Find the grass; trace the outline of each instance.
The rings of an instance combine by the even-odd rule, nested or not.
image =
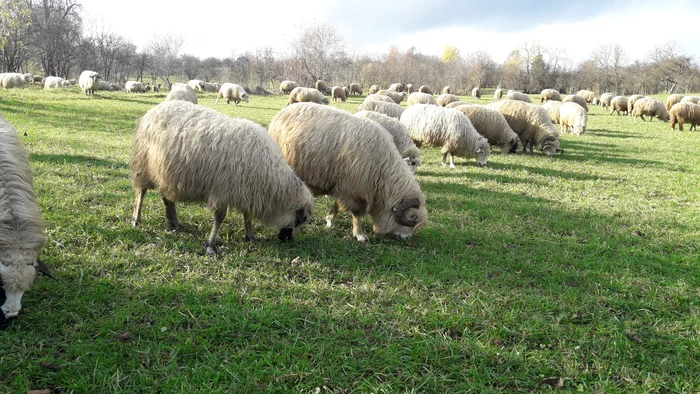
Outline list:
[[[25,136],[49,238],[43,258],[58,280],[40,279],[25,296],[20,317],[0,333],[0,394],[45,388],[57,392],[189,393],[270,392],[318,393],[393,392],[546,392],[554,389],[545,378],[562,377],[562,391],[683,393],[700,391],[700,209],[700,133],[674,131],[666,123],[633,121],[628,117],[609,116],[596,106],[591,109],[588,134],[562,137],[563,156],[492,154],[487,169],[460,158],[454,170],[440,166],[438,149],[423,149],[423,164],[417,176],[428,199],[430,224],[408,243],[371,237],[369,245],[351,240],[351,219],[344,215],[333,230],[321,225],[332,200],[317,197],[315,222],[290,244],[278,243],[274,229],[257,228],[260,243],[243,243],[242,215],[230,212],[220,234],[221,259],[208,258],[202,254],[212,215],[199,204],[180,204],[183,233],[169,233],[157,192],[147,196],[142,227],[129,226],[134,195],[129,183],[130,143],[138,118],[165,97],[164,93],[139,95],[106,92],[89,99],[77,91],[0,90],[0,110]],[[246,117],[266,126],[287,98],[252,96],[250,104],[214,106],[214,94],[200,95],[200,103],[232,116]],[[355,112],[361,97],[336,105]]]

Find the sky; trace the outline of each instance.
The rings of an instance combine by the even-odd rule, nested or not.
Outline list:
[[[631,60],[644,59],[654,46],[674,39],[689,55],[700,56],[700,39],[691,30],[692,22],[700,19],[700,0],[605,0],[547,0],[523,1],[501,0],[295,0],[278,1],[260,0],[179,0],[161,1],[125,0],[114,1],[96,0],[82,0],[85,27],[103,25],[128,38],[141,50],[156,33],[175,33],[185,36],[184,52],[203,58],[212,56],[221,58],[267,46],[273,47],[277,53],[286,53],[303,24],[314,21],[332,24],[345,39],[348,53],[384,54],[394,45],[403,51],[411,47],[426,55],[441,55],[446,45],[456,46],[462,55],[485,49],[497,63],[502,63],[511,51],[526,41],[549,47],[565,48],[569,59],[575,63],[585,60],[600,44],[621,44]]]

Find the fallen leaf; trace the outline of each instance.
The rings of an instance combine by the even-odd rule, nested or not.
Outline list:
[[[631,331],[627,331],[626,334],[630,340],[631,340],[637,343],[642,343],[643,341],[640,337],[633,332]]]
[[[492,343],[496,346],[503,347],[505,345],[504,341],[498,338],[497,338],[492,341]]]
[[[556,376],[558,377],[550,377],[543,379],[542,383],[545,384],[549,385],[556,388],[562,388],[564,383],[562,377]]]
[[[132,334],[128,332],[123,332],[125,333],[120,333],[115,335],[114,339],[117,341],[122,342],[126,342],[132,339],[133,337],[133,335]]]
[[[61,369],[57,364],[49,362],[45,362],[43,361],[39,363],[39,366],[42,368],[51,370],[55,372],[59,372]]]

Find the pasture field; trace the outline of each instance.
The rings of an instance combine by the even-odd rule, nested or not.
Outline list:
[[[213,216],[199,204],[179,204],[182,233],[168,233],[161,200],[154,191],[147,195],[141,227],[130,227],[134,196],[129,179],[130,145],[137,120],[168,93],[130,94],[104,91],[89,99],[77,91],[44,91],[34,88],[0,91],[0,111],[25,136],[49,240],[42,257],[58,280],[41,277],[25,296],[19,318],[0,332],[0,394],[50,388],[55,393],[367,393],[548,392],[623,393],[636,392],[685,393],[700,391],[700,132],[672,131],[667,123],[634,121],[629,117],[610,115],[592,106],[587,135],[561,137],[565,153],[548,159],[540,154],[492,154],[487,169],[458,157],[454,171],[440,165],[440,149],[424,148],[417,178],[428,199],[429,225],[409,241],[386,240],[370,233],[371,243],[362,245],[351,238],[351,219],[341,214],[336,228],[326,229],[323,218],[333,200],[318,196],[314,221],[290,244],[279,243],[275,230],[255,226],[260,242],[246,244],[241,214],[230,212],[220,232],[221,258],[205,257],[203,247]],[[266,127],[274,114],[286,104],[286,96],[251,96],[250,104],[214,106],[215,94],[200,94],[200,103],[229,115],[252,119]],[[363,98],[355,97],[336,105],[354,112]],[[366,216],[363,227],[369,232],[372,221]]]

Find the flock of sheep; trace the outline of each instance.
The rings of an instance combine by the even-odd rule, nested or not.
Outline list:
[[[515,91],[506,92],[505,99],[484,106],[461,102],[448,85],[436,99],[429,87],[397,83],[384,90],[374,84],[355,114],[330,106],[330,99],[345,101],[348,96],[363,93],[360,84],[331,87],[319,80],[314,88],[302,87],[291,81],[282,82],[279,89],[289,97],[287,106],[274,115],[268,130],[251,120],[232,118],[198,104],[196,91],[214,92],[228,103],[250,102],[244,88],[234,83],[215,84],[196,80],[173,85],[164,102],[153,107],[140,119],[134,136],[131,164],[131,179],[136,195],[132,224],[139,225],[145,193],[152,188],[161,194],[169,227],[180,229],[176,205],[180,202],[205,202],[214,215],[214,223],[206,243],[206,254],[218,255],[217,235],[229,208],[243,213],[246,240],[254,242],[253,220],[279,230],[278,239],[289,242],[313,215],[314,195],[332,195],[336,200],[326,218],[327,227],[333,226],[338,211],[349,211],[352,216],[352,236],[361,243],[370,240],[361,227],[361,217],[370,214],[375,233],[403,240],[415,235],[428,221],[426,198],[414,176],[421,163],[420,148],[424,145],[442,148],[442,164],[454,168],[454,156],[474,158],[479,166],[487,165],[492,146],[509,153],[538,149],[548,157],[560,151],[560,131],[581,135],[586,131],[589,103],[644,119],[645,115],[676,123],[700,124],[697,98],[670,96],[666,107],[654,98],[598,96],[588,90],[562,98],[557,91],[546,89],[541,94],[542,105],[533,104],[529,96]],[[23,293],[32,285],[37,272],[51,276],[39,256],[46,241],[28,159],[15,128],[0,115],[0,288],[1,322],[18,314]],[[93,95],[102,81],[98,73],[86,69],[77,81],[86,95]],[[2,87],[21,87],[35,80],[30,74],[0,74]],[[41,78],[45,88],[70,86],[70,82],[55,77]],[[131,80],[124,86],[127,91],[143,91],[145,85]],[[470,92],[473,98],[482,98],[477,87]],[[504,90],[498,89],[493,97],[500,99]],[[409,107],[399,105],[405,100]]]

